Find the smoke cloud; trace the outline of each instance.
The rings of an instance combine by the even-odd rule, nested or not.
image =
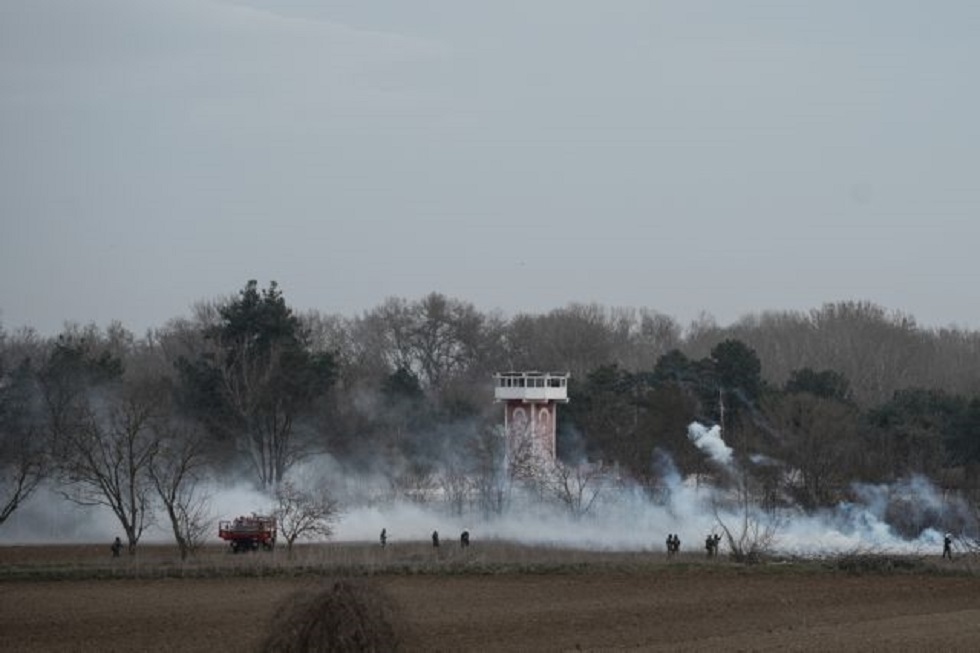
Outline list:
[[[553,497],[512,485],[502,487],[504,498],[499,514],[479,509],[471,495],[464,503],[452,502],[436,481],[413,499],[394,491],[391,476],[383,472],[353,473],[327,455],[308,461],[294,473],[295,483],[328,488],[339,498],[343,510],[335,527],[334,541],[377,542],[381,528],[386,529],[390,543],[427,540],[435,529],[447,543],[468,529],[475,544],[492,539],[594,550],[663,552],[667,533],[676,533],[682,541],[682,551],[703,552],[704,537],[749,521],[774,525],[770,551],[782,555],[819,556],[858,551],[903,554],[941,552],[943,530],[975,538],[977,525],[969,506],[960,497],[940,491],[923,477],[912,477],[891,485],[854,485],[851,489],[852,500],[812,514],[793,506],[769,510],[737,500],[738,488],[721,487],[717,480],[702,475],[683,477],[665,451],[655,451],[652,464],[660,483],[656,488],[642,487],[609,473],[589,481],[588,491],[598,492],[596,500],[587,514],[574,514]],[[121,531],[112,514],[104,508],[83,507],[64,500],[53,488],[42,488],[0,528],[0,542],[7,544],[108,542]],[[217,544],[217,520],[272,509],[271,497],[247,485],[226,486],[212,485],[209,490],[214,526],[210,540]],[[724,443],[719,428],[694,423],[688,429],[689,439],[734,478],[739,476],[733,450]],[[161,512],[157,523],[144,533],[144,543],[165,543],[172,540]],[[765,464],[778,465],[780,461],[766,460]]]
[[[716,425],[708,428],[697,422],[693,422],[688,427],[688,437],[695,446],[707,454],[711,459],[727,468],[731,465],[733,450],[727,446],[722,438],[720,426]]]

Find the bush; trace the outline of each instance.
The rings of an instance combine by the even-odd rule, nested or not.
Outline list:
[[[372,652],[387,652],[399,650],[401,643],[392,602],[380,589],[368,582],[344,579],[333,581],[325,591],[302,591],[286,599],[277,610],[270,625],[270,630],[260,649],[264,653],[335,652],[359,651]]]

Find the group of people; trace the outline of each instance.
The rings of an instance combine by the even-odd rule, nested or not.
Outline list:
[[[717,557],[721,538],[720,534],[716,533],[712,534],[708,534],[705,540],[705,548],[707,557]],[[666,547],[668,557],[672,556],[678,553],[680,549],[680,540],[678,535],[672,533],[667,536]],[[943,539],[943,549],[942,558],[952,560],[952,551],[953,537],[951,533],[946,532]]]
[[[705,549],[708,557],[717,557],[721,537],[718,533],[707,535],[705,542]],[[666,550],[669,558],[680,552],[681,543],[678,534],[670,533],[666,538]],[[944,537],[942,558],[952,560],[952,547],[953,539],[951,533],[947,532]],[[119,557],[124,544],[118,536],[110,546],[113,557]],[[463,530],[460,536],[460,548],[467,548],[470,544],[470,536],[468,530]],[[386,528],[382,528],[379,539],[381,548],[386,548],[388,539]],[[440,545],[438,530],[433,530],[431,537],[433,547],[437,549]]]
[[[707,557],[717,557],[721,538],[720,533],[708,534],[705,540],[705,548]],[[676,555],[680,550],[681,543],[678,534],[670,533],[666,538],[666,549],[668,557]],[[944,537],[942,558],[952,560],[952,547],[953,539],[951,533],[947,532]],[[468,530],[463,530],[460,536],[460,548],[467,548],[470,543],[470,536]],[[112,546],[113,557],[118,557],[123,545],[118,536]],[[385,549],[387,543],[387,533],[384,527],[380,534],[380,546]],[[433,547],[438,548],[440,543],[438,531],[433,531],[431,537]]]
[[[720,534],[716,533],[714,534],[710,534],[706,537],[705,546],[707,557],[716,557],[718,553],[718,549],[721,538]]]
[[[470,535],[468,530],[463,530],[460,536],[460,548],[468,548],[470,544]],[[386,548],[388,539],[386,528],[382,528],[379,538],[381,548]],[[440,544],[439,534],[437,530],[433,530],[431,537],[432,545],[434,548],[438,548]]]
[[[716,533],[712,534],[708,534],[705,540],[705,549],[708,557],[716,557],[718,553],[721,536]],[[671,557],[679,553],[681,544],[679,536],[675,532],[667,535],[666,544],[667,557]]]
[[[460,547],[465,548],[469,547],[470,543],[470,536],[468,530],[463,530],[460,536]],[[433,531],[431,538],[432,538],[432,543],[434,548],[438,548],[440,544],[439,539],[438,531]]]

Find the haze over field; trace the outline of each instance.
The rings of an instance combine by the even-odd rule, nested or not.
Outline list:
[[[503,312],[545,311],[573,301],[653,308],[686,323],[704,309],[726,324],[751,311],[809,309],[833,300],[865,299],[911,314],[922,324],[980,327],[980,309],[970,280],[979,277],[980,189],[975,180],[980,89],[970,81],[980,54],[980,6],[972,2],[747,2],[496,2],[481,6],[447,0],[313,3],[302,0],[34,0],[0,3],[0,318],[7,329],[28,326],[53,335],[66,320],[104,325],[116,318],[136,334],[187,313],[192,302],[226,294],[247,278],[277,279],[296,308],[354,315],[391,296],[418,297],[434,290]]]
[[[500,515],[485,515],[473,507],[456,515],[438,492],[424,503],[384,497],[387,479],[346,473],[329,457],[321,457],[304,465],[292,475],[311,485],[328,485],[344,498],[332,540],[346,542],[375,542],[382,528],[387,530],[389,544],[426,541],[435,529],[448,546],[454,546],[460,532],[469,530],[475,544],[491,539],[586,550],[637,551],[663,551],[666,533],[679,534],[683,552],[704,553],[704,536],[729,530],[738,537],[745,518],[773,531],[770,553],[811,556],[857,553],[937,554],[941,549],[943,534],[930,526],[913,535],[903,534],[890,525],[887,516],[897,508],[913,521],[924,515],[974,524],[973,513],[961,497],[945,496],[925,478],[912,478],[893,485],[855,485],[858,500],[809,514],[789,507],[772,516],[756,505],[743,511],[733,493],[715,490],[711,479],[681,478],[669,457],[663,453],[664,491],[656,501],[641,488],[629,484],[598,490],[595,507],[583,516],[570,515],[563,507],[532,499],[517,499]],[[0,529],[0,544],[51,544],[108,542],[119,527],[109,510],[84,507],[65,500],[52,491],[42,490]],[[217,520],[272,509],[270,497],[245,484],[209,488],[215,530],[206,540],[217,544]],[[711,455],[722,473],[734,476],[740,472],[717,426],[709,428],[692,422],[688,436]],[[168,543],[173,539],[164,520],[149,528],[143,543]],[[595,490],[594,486],[584,487],[587,494]]]

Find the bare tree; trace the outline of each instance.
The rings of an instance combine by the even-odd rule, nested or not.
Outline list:
[[[510,481],[533,491],[540,493],[545,491],[545,480],[544,473],[550,462],[548,456],[542,451],[538,441],[535,437],[530,422],[522,425],[512,424],[508,426],[506,434],[506,469]]]
[[[501,426],[482,428],[471,442],[470,454],[473,465],[473,474],[472,479],[478,504],[486,515],[501,514],[508,503],[510,484],[506,466],[506,437]]]
[[[447,460],[443,461],[439,472],[437,476],[439,485],[443,492],[444,499],[455,514],[462,514],[471,486],[470,478],[463,460],[458,456],[450,454]]]
[[[154,490],[148,472],[160,447],[151,429],[158,417],[153,388],[126,388],[120,397],[104,397],[97,408],[89,409],[84,420],[74,428],[63,431],[56,442],[56,455],[65,489],[63,493],[65,497],[81,505],[106,506],[114,513],[126,533],[130,553],[135,552],[135,548],[146,526],[153,521],[152,502]]]
[[[41,431],[30,428],[27,432],[11,434],[7,433],[0,433],[0,526],[4,523],[18,507],[30,497],[47,474],[48,464],[44,449],[37,446],[41,436]]]
[[[475,357],[474,353],[479,344],[482,316],[471,304],[447,298],[439,293],[431,293],[414,305],[414,323],[412,331],[413,354],[419,366],[420,376],[433,387],[441,387],[448,378],[465,370]]]
[[[372,369],[376,375],[399,369],[406,369],[417,375],[418,369],[413,360],[411,338],[413,316],[409,303],[404,299],[392,297],[356,321],[353,327],[357,356],[360,366]]]
[[[362,364],[389,370],[405,369],[418,378],[426,389],[439,389],[451,380],[466,374],[473,366],[485,360],[496,344],[502,330],[500,322],[483,315],[470,304],[436,293],[432,293],[413,303],[393,297],[366,315],[355,325],[356,339],[361,345]],[[373,365],[369,365],[368,359],[374,359]]]
[[[395,496],[402,496],[418,504],[426,504],[438,486],[438,480],[435,469],[430,462],[419,460],[411,460],[395,466],[389,475],[388,479],[390,487]]]
[[[960,339],[954,361],[943,345],[950,342],[948,330],[941,336],[919,328],[912,317],[899,312],[891,312],[868,301],[848,301],[825,305],[808,313],[768,313],[744,318],[731,328],[703,331],[696,340],[689,336],[684,353],[693,354],[696,344],[736,337],[757,351],[769,382],[782,386],[794,370],[806,368],[835,370],[849,380],[855,402],[865,407],[885,402],[898,390],[914,386],[955,384],[958,388],[977,387],[976,366],[978,355],[976,338]],[[955,382],[949,373],[957,370]]]
[[[16,509],[30,497],[49,471],[49,459],[47,454],[48,438],[40,416],[41,400],[30,355],[17,356],[12,353],[4,334],[0,329],[0,411],[0,524],[4,523]]]
[[[262,354],[257,356],[248,351],[236,351],[221,368],[222,391],[238,422],[236,444],[246,452],[258,477],[264,485],[274,485],[302,454],[293,439],[293,414],[284,408],[269,388],[280,374],[281,351],[276,343],[271,343]],[[222,344],[222,348],[232,349],[234,347]]]
[[[569,370],[573,376],[582,377],[599,366],[611,364],[625,364],[630,362],[630,321],[624,318],[622,312],[612,312],[597,304],[571,304],[563,308],[554,310],[544,315],[518,315],[511,321],[508,342],[510,346],[509,362],[514,369]]]
[[[734,561],[752,563],[758,562],[771,551],[782,523],[778,513],[761,509],[753,488],[753,481],[746,471],[739,469],[734,487],[727,494],[716,488],[712,500],[713,514],[727,541],[731,557]]]
[[[549,495],[558,501],[574,517],[582,517],[591,512],[601,493],[606,475],[602,464],[582,463],[573,465],[555,461],[544,470],[544,482]]]
[[[633,338],[633,348],[631,369],[635,371],[644,371],[653,369],[660,358],[668,352],[677,348],[681,342],[681,327],[673,318],[658,312],[647,309],[642,309],[639,314],[639,319]]]
[[[333,534],[333,525],[340,517],[339,504],[326,489],[302,489],[289,481],[284,481],[276,488],[274,496],[275,506],[273,513],[277,520],[279,531],[286,542],[287,551],[291,552],[294,543],[299,537],[310,538],[318,536],[328,538]]]
[[[181,558],[185,559],[202,545],[211,522],[210,498],[201,488],[206,461],[203,430],[196,426],[168,421],[155,430],[160,446],[148,469],[154,488],[166,511]]]
[[[389,371],[385,366],[380,366],[376,372],[361,369],[366,347],[358,342],[355,331],[355,320],[337,314],[322,314],[314,310],[309,310],[299,316],[301,326],[307,334],[309,346],[312,351],[329,351],[333,353],[338,367],[338,384],[347,390],[360,382],[362,376],[374,379],[380,378]]]

